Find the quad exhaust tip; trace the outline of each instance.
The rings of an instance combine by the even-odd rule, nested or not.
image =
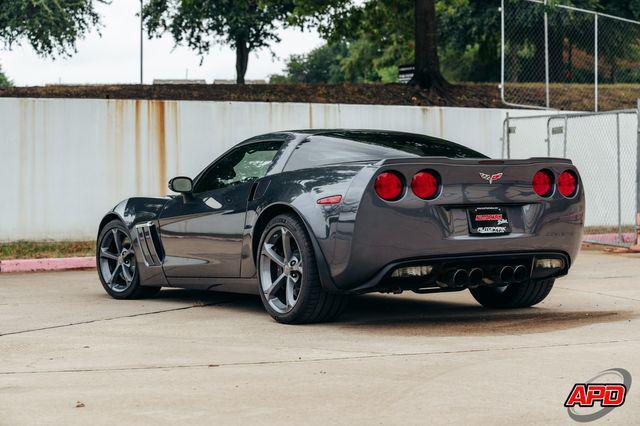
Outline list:
[[[461,287],[465,285],[469,279],[469,275],[467,271],[463,269],[456,269],[458,270],[451,271],[447,280],[448,284],[454,287]]]
[[[485,276],[484,271],[480,268],[473,268],[468,271],[464,269],[455,269],[448,272],[438,281],[441,287],[462,287],[466,285],[475,286],[483,284]],[[502,283],[519,283],[525,281],[528,276],[528,269],[523,265],[512,266],[506,265],[501,268],[498,272],[497,277]]]
[[[515,267],[513,274],[513,281],[518,283],[523,281],[526,280],[528,273],[527,268],[523,265],[519,265]]]
[[[482,269],[478,268],[475,268],[471,269],[468,275],[468,280],[470,284],[475,285],[480,285],[483,281],[484,277],[484,273]]]
[[[499,273],[499,277],[500,281],[505,282],[509,282],[513,281],[514,277],[514,268],[510,266],[503,266]]]
[[[518,265],[514,267],[510,266],[505,266],[500,269],[498,276],[500,281],[508,283],[509,282],[518,283],[522,282],[526,280],[528,276],[528,272],[527,268],[523,265]]]

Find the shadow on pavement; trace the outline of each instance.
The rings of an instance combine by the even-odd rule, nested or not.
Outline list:
[[[352,298],[346,311],[337,321],[329,324],[306,325],[302,327],[330,327],[361,332],[373,332],[388,335],[421,335],[442,336],[465,335],[506,335],[538,333],[573,328],[598,323],[625,321],[636,318],[639,314],[629,311],[599,310],[571,310],[547,308],[542,305],[532,308],[509,310],[490,310],[482,307],[471,300],[467,303],[438,300],[434,297],[411,298],[388,295],[363,295]],[[171,301],[182,301],[190,303],[194,306],[203,306],[225,304],[233,314],[259,316],[265,321],[273,321],[266,314],[258,296],[175,289],[167,289],[159,293],[156,299]]]

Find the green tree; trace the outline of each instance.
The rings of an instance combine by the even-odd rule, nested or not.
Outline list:
[[[100,17],[95,10],[95,3],[108,3],[108,0],[0,0],[0,44],[9,49],[26,41],[41,56],[65,55],[69,56],[76,51],[76,41],[85,36],[90,29],[100,25]],[[0,86],[12,84],[0,71]]]
[[[0,67],[0,88],[4,88],[13,86],[13,84],[3,72],[1,66]]]
[[[340,43],[347,46],[346,53],[338,62],[343,73],[341,81],[374,81],[397,82],[398,65],[414,63],[414,0],[371,0],[361,5],[351,5],[347,13],[333,16],[320,26],[320,31],[330,46]],[[494,81],[499,78],[500,54],[500,17],[497,2],[490,7],[484,2],[469,0],[437,0],[436,5],[438,36],[438,50],[441,72],[447,81]],[[311,60],[312,55],[296,58]],[[312,63],[307,63],[306,67],[313,67]]]
[[[304,55],[292,55],[287,61],[284,75],[272,75],[269,83],[326,83],[333,84],[349,82],[358,83],[383,82],[390,83],[397,82],[398,67],[394,65],[390,66],[379,66],[381,59],[374,43],[367,39],[359,39],[352,42],[343,41],[323,45]]]
[[[317,13],[321,14],[333,6],[339,6],[344,1],[298,0],[150,0],[143,10],[143,18],[150,35],[158,37],[165,32],[170,32],[177,44],[184,42],[203,56],[208,53],[213,44],[219,43],[231,46],[236,51],[236,78],[238,84],[243,84],[250,52],[280,41],[278,30],[281,25],[298,25],[303,26],[311,20],[313,15]]]
[[[27,41],[38,54],[47,56],[57,54],[68,55],[76,51],[76,41],[84,36],[91,28],[99,25],[101,19],[95,9],[95,3],[108,3],[108,0],[0,0],[0,41],[5,47],[10,49],[13,45]]]
[[[330,81],[394,81],[397,75],[397,65],[414,62],[414,0],[371,0],[363,4],[350,3],[346,13],[336,14],[320,24],[319,29],[329,45],[317,51],[329,51],[331,47],[339,43],[346,47],[340,57],[323,62],[322,55],[310,54],[297,57],[294,66],[305,71],[306,75],[324,76],[314,71],[314,67],[339,69],[341,74]],[[500,75],[500,17],[498,1],[486,2],[470,0],[437,0],[435,4],[438,34],[437,39],[441,72],[447,81],[496,81]],[[544,5],[520,0],[506,0],[508,81],[545,81],[543,21]],[[567,12],[554,6],[561,0],[550,1],[546,9],[549,17],[550,73],[551,81],[593,82],[593,68],[580,69],[573,57],[593,55],[593,15]],[[640,62],[640,27],[601,17],[600,22],[600,45],[601,81],[637,81],[640,75],[639,67],[633,65]],[[575,0],[571,2],[564,0],[561,3],[635,19],[640,18],[640,0]]]
[[[328,40],[329,46],[338,43],[346,43],[348,50],[347,54],[340,60],[344,81],[379,81],[392,82],[397,81],[397,66],[403,64],[414,62],[413,0],[372,0],[362,5],[350,5],[346,13],[335,15],[319,26],[320,33]]]
[[[442,71],[447,79],[453,81],[498,81],[500,68],[500,16],[498,12],[499,2],[488,5],[484,2],[469,0],[440,0],[436,3],[438,18],[439,42]]]
[[[348,54],[348,47],[345,41],[333,44],[326,44],[307,53],[302,55],[293,55],[287,60],[287,64],[285,70],[285,75],[275,75],[270,77],[270,83],[328,83],[332,84],[346,82],[341,66],[341,62]]]
[[[599,21],[599,41],[601,60],[604,65],[603,74],[600,79],[610,83],[623,82],[637,82],[640,77],[639,65],[640,59],[640,26],[602,17]],[[598,10],[613,15],[640,21],[640,0],[599,0]]]
[[[319,28],[331,43],[341,38],[354,42],[377,52],[374,67],[379,70],[376,74],[388,76],[390,70],[405,62],[414,63],[415,71],[412,83],[425,88],[433,88],[445,94],[449,85],[441,73],[437,31],[438,23],[435,0],[371,0],[363,4],[352,2],[348,12],[342,16],[333,16],[327,25]]]
[[[545,66],[545,40],[542,26],[545,10],[548,16],[549,28],[548,38],[549,52],[549,77],[551,82],[593,82],[594,34],[594,18],[592,14],[576,12],[556,7],[559,3],[633,19],[640,19],[640,0],[598,0],[550,1],[546,7],[537,3],[524,3],[511,0],[507,4],[506,53],[508,81],[544,81],[546,73]],[[602,16],[599,20],[598,33],[600,80],[613,83],[619,80],[621,64],[632,62],[637,64],[640,60],[640,27]],[[638,81],[637,66],[626,66],[627,73],[636,73],[632,81]],[[574,56],[582,57],[582,66],[577,66],[574,62]],[[589,64],[584,66],[585,58]]]

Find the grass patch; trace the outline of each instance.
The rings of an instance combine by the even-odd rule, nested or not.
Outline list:
[[[79,257],[95,256],[95,242],[91,241],[45,242],[21,241],[6,243],[0,243],[0,260],[17,259],[46,258]]]
[[[618,233],[619,230],[617,226],[588,226],[584,228],[584,234],[586,235],[599,234]],[[636,227],[632,225],[624,225],[620,228],[622,233],[636,233]]]

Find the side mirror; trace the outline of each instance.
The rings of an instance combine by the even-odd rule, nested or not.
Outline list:
[[[171,191],[183,194],[191,194],[193,190],[193,181],[189,177],[179,176],[174,178],[170,180],[168,186]]]

